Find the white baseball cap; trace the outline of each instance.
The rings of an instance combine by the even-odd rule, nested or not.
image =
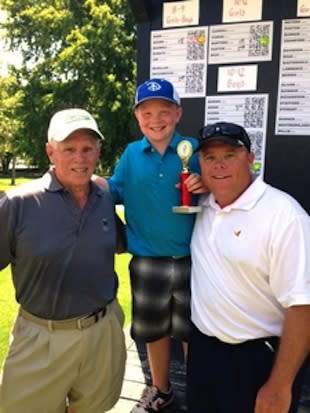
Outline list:
[[[89,129],[93,131],[102,139],[104,139],[104,137],[100,131],[99,132],[98,126],[94,118],[86,110],[78,108],[73,108],[71,109],[67,109],[56,112],[51,118],[48,130],[48,139],[49,143],[52,140],[58,142],[65,140],[71,133],[79,129]]]

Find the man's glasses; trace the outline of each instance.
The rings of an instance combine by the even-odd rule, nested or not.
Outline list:
[[[238,125],[232,123],[224,122],[221,122],[210,125],[207,125],[200,129],[199,134],[200,138],[199,139],[201,143],[204,141],[217,136],[226,136],[238,140],[240,140],[243,145],[250,151],[251,144],[248,136],[244,128]]]

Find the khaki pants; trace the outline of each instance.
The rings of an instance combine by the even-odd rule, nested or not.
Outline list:
[[[76,413],[100,413],[111,409],[119,397],[123,380],[126,357],[126,351],[122,327],[123,321],[123,314],[117,302],[115,301],[108,305],[106,316],[90,327],[82,330],[75,329],[69,330],[50,330],[18,316],[13,329],[13,340],[4,366],[2,382],[0,386],[0,413],[65,413],[67,401],[70,408]]]

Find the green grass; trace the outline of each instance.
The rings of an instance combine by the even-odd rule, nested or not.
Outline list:
[[[8,349],[9,337],[13,322],[15,318],[18,306],[15,300],[15,294],[11,279],[10,267],[8,267],[1,271],[0,272],[0,351],[0,370]],[[128,266],[131,255],[129,254],[120,254],[115,256],[115,269],[119,279],[119,286],[118,297],[121,305],[125,313],[125,327],[129,324],[131,317],[131,302],[130,285],[128,271]],[[0,193],[12,187],[10,178],[0,178]],[[28,177],[18,177],[15,184],[18,184],[30,180]],[[121,212],[118,213],[123,219]]]
[[[11,178],[9,177],[1,177],[0,180],[0,193],[10,189],[14,187],[14,186],[11,185]],[[18,185],[25,182],[29,181],[33,178],[30,178],[26,176],[19,176],[21,177],[17,177],[15,181],[16,183],[16,185]]]
[[[127,254],[122,254],[116,255],[115,264],[115,269],[119,279],[119,283],[118,298],[121,305],[124,311],[125,315],[125,327],[129,324],[131,320],[131,299],[130,284],[128,267],[130,259],[131,259],[131,255],[126,253]]]
[[[7,351],[9,339],[9,335],[13,321],[15,317],[17,308],[17,304],[15,300],[13,286],[11,280],[11,276],[9,267],[0,272],[0,306],[1,310],[0,323],[0,367]]]

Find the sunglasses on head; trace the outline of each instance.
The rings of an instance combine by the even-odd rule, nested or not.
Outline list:
[[[244,136],[244,129],[239,126],[234,124],[228,123],[219,123],[217,124],[207,125],[200,129],[199,133],[200,137],[202,140],[210,138],[216,135],[221,135],[231,137],[235,137]]]

